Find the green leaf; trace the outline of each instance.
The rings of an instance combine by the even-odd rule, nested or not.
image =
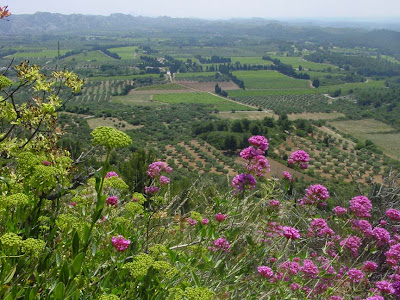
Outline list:
[[[69,273],[68,266],[67,262],[65,262],[62,267],[60,271],[59,278],[58,276],[58,281],[67,284],[69,279]],[[65,289],[65,286],[64,287]]]
[[[0,176],[0,181],[2,181],[7,185],[7,189],[10,190],[10,186],[8,180],[4,177]]]
[[[195,282],[196,286],[199,286],[197,287],[201,286],[200,283],[199,277],[195,273],[194,271],[190,271],[192,277],[194,282]]]
[[[12,279],[16,271],[16,266],[14,266],[11,270],[9,274],[6,277],[3,283],[4,284],[5,284],[9,283]]]
[[[80,243],[79,235],[77,231],[76,230],[73,236],[72,247],[72,257],[74,258],[79,252],[79,241]]]
[[[65,299],[65,286],[63,282],[59,282],[56,287],[54,291],[54,299],[56,300],[60,299],[61,300]]]
[[[81,269],[84,257],[84,253],[80,252],[75,258],[72,263],[72,267],[73,275],[75,275],[79,274]]]

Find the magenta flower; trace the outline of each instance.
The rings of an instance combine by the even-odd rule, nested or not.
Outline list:
[[[296,163],[301,164],[301,163],[305,163],[309,162],[309,155],[306,151],[300,150],[296,150],[298,151],[293,152],[290,156],[288,160],[289,164],[291,165]]]
[[[209,224],[209,219],[205,218],[203,219],[202,219],[201,223],[203,224],[201,225],[205,225]]]
[[[215,217],[216,221],[221,222],[225,220],[226,220],[227,217],[228,216],[221,213],[219,213],[215,215]]]
[[[258,154],[255,148],[251,146],[242,150],[239,155],[244,159],[249,160],[253,159],[254,157],[258,155]]]
[[[258,272],[262,277],[271,278],[275,275],[274,274],[271,268],[270,268],[266,266],[258,266],[257,269]]]
[[[77,205],[76,202],[71,202],[67,205],[74,207]]]
[[[383,297],[379,295],[376,295],[369,297],[364,300],[385,300],[384,297]]]
[[[339,296],[332,296],[328,299],[331,300],[343,300],[343,298]]]
[[[260,150],[264,152],[268,149],[268,144],[269,146],[268,140],[264,136],[256,135],[258,136],[253,136],[248,139],[250,140],[248,140],[251,145],[255,146]]]
[[[355,236],[348,236],[340,242],[340,246],[343,248],[347,249],[352,252],[355,257],[358,256],[358,250],[362,243],[361,239],[359,237]]]
[[[314,278],[318,275],[319,271],[317,266],[313,263],[313,261],[309,259],[306,259],[303,261],[303,265],[300,269],[306,276],[310,278]]]
[[[340,206],[335,206],[337,207],[333,208],[333,212],[338,216],[339,216],[343,215],[347,213],[347,209]]]
[[[287,226],[284,226],[283,229],[283,234],[286,238],[295,240],[296,239],[300,238],[300,234],[298,230],[296,228]]]
[[[376,263],[372,261],[366,261],[363,266],[362,270],[366,272],[372,272],[376,270],[378,266],[377,263]]]
[[[112,197],[108,197],[106,200],[106,204],[109,206],[113,206],[116,207],[118,203],[118,198],[115,196],[110,196]]]
[[[386,230],[382,228],[378,227],[376,227],[372,232],[373,237],[374,237],[377,242],[378,246],[382,246],[390,242],[390,233]]]
[[[44,166],[49,166],[51,163],[49,161],[43,160],[42,163]]]
[[[390,265],[397,265],[400,260],[400,243],[393,245],[390,246],[390,248],[386,253],[385,251],[385,255],[387,259],[387,263]]]
[[[115,177],[119,177],[117,173],[112,171],[111,171],[107,173],[105,177],[106,178]]]
[[[162,171],[166,171],[164,172],[169,173],[172,171],[172,168],[168,166],[165,162],[158,161],[153,163],[148,166],[147,174],[150,178],[154,178],[159,177]]]
[[[351,283],[358,283],[363,280],[364,276],[365,276],[363,272],[362,271],[355,268],[351,268],[347,273],[347,277],[348,276]]]
[[[165,185],[170,183],[170,179],[168,177],[164,176],[160,176],[160,185]]]
[[[145,187],[145,193],[150,195],[155,193],[159,191],[160,189],[159,187],[155,186],[151,186],[149,187]]]
[[[247,174],[243,173],[242,174],[236,175],[233,179],[231,185],[234,189],[233,193],[236,194],[240,191],[243,191],[247,185],[249,188],[250,189],[254,189],[256,185],[257,182],[251,174]]]
[[[285,171],[283,171],[283,177],[291,182],[292,182],[294,181],[291,174],[289,172]]]
[[[368,237],[372,235],[373,231],[372,229],[372,225],[366,220],[360,220],[354,219],[356,220],[352,220],[353,226],[352,224],[352,229],[361,231],[364,235]]]
[[[190,223],[188,224],[192,226],[196,225],[197,221],[193,219],[189,218],[188,217],[187,222]]]
[[[208,249],[210,249],[214,252],[218,250],[224,250],[222,251],[227,252],[230,247],[230,245],[228,241],[224,238],[219,238],[213,242],[214,246],[214,247]]]
[[[388,293],[393,294],[395,291],[392,284],[389,282],[385,280],[381,281],[375,282],[375,285],[377,288],[381,293]]]
[[[302,204],[313,204],[315,203],[320,206],[324,206],[326,205],[326,201],[329,197],[329,193],[327,189],[327,188],[322,185],[318,184],[319,185],[313,185],[309,186],[306,190],[306,194],[305,198],[301,199],[300,202]]]
[[[334,235],[336,233],[327,225],[326,220],[318,218],[320,219],[315,219],[311,222],[311,226],[310,231],[317,235],[318,236],[330,235]]]
[[[114,248],[118,251],[122,251],[126,250],[129,246],[131,242],[130,240],[126,239],[121,235],[120,235],[116,237],[112,237],[112,244]]]
[[[392,220],[396,221],[400,221],[400,211],[395,209],[389,209],[386,211],[386,215]]]
[[[355,197],[350,200],[350,211],[356,216],[360,218],[366,218],[371,217],[371,216],[370,212],[372,208],[372,204],[370,200],[366,197],[361,195]]]

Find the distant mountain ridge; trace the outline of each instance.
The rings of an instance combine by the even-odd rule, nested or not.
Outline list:
[[[343,28],[339,28],[340,22],[333,27],[325,27],[321,25],[272,20],[259,18],[247,19],[213,20],[164,17],[150,17],[134,16],[120,13],[107,16],[74,14],[70,15],[65,15],[57,13],[38,12],[34,14],[11,15],[8,22],[2,22],[0,29],[0,35],[53,35],[62,34],[66,35],[105,34],[134,34],[138,36],[151,37],[158,36],[180,38],[204,37],[221,36],[237,39],[248,37],[271,40],[312,41],[316,40],[346,46],[362,46],[382,49],[389,53],[400,54],[400,32],[386,29],[377,29],[371,30],[371,24],[367,28],[345,27],[349,23],[343,23]]]

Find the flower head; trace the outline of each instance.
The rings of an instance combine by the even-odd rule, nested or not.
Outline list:
[[[118,198],[115,196],[110,196],[112,197],[107,197],[106,202],[106,203],[108,206],[112,206],[116,207],[118,202]]]
[[[370,200],[366,197],[361,195],[355,197],[350,200],[350,211],[356,216],[360,218],[366,218],[371,217],[371,216],[370,212],[372,208],[372,204]]]
[[[286,238],[295,240],[296,239],[300,238],[300,234],[298,230],[296,228],[287,226],[284,226],[283,229],[283,234]]]
[[[112,171],[111,171],[107,173],[105,177],[106,178],[115,177],[119,177],[117,173]]]
[[[250,174],[241,173],[243,174],[236,175],[233,179],[231,185],[234,189],[234,192],[232,193],[236,194],[240,191],[244,190],[247,185],[249,188],[250,189],[254,189],[256,185],[257,182],[254,177]]]
[[[93,137],[92,143],[96,145],[102,145],[108,149],[117,148],[122,148],[127,146],[132,143],[132,139],[128,135],[123,132],[111,127],[103,126],[99,126],[90,133]]]
[[[266,266],[258,266],[257,269],[258,273],[263,277],[270,278],[272,278],[274,274],[271,268],[270,268]]]
[[[126,250],[129,246],[131,242],[129,239],[125,239],[122,235],[118,235],[117,237],[112,237],[112,244],[114,248],[118,251],[122,251]]]
[[[395,209],[389,209],[386,211],[386,215],[392,220],[396,221],[400,221],[400,211]]]
[[[225,220],[226,220],[227,217],[228,216],[221,213],[219,213],[215,215],[215,217],[216,221],[221,222]]]

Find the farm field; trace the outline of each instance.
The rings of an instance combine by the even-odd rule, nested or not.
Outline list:
[[[307,80],[295,79],[284,75],[278,72],[274,71],[266,71],[234,71],[233,74],[243,81],[247,89],[280,89],[303,88],[309,88],[309,83]]]
[[[112,102],[117,103],[133,106],[138,106],[136,105],[145,106],[155,106],[166,105],[166,103],[159,102],[157,101],[153,101],[153,95],[151,94],[129,94],[131,95],[121,96],[113,96],[112,98]]]
[[[384,123],[371,119],[366,119],[364,120],[356,120],[336,121],[328,123],[340,131],[352,135],[357,138],[363,140],[370,140],[374,143],[387,155],[395,159],[399,159],[400,155],[400,133],[391,133],[395,129],[390,126]]]
[[[231,81],[227,82],[226,81],[222,82],[211,81],[209,82],[204,82],[189,81],[185,82],[180,82],[180,84],[191,89],[208,92],[214,92],[216,84],[218,84],[220,88],[226,91],[235,90],[239,87],[236,84]]]
[[[97,50],[95,51],[90,51],[70,56],[63,59],[61,60],[64,61],[68,61],[87,62],[113,62],[117,60],[113,58],[108,56],[100,51],[101,50]]]
[[[326,113],[334,111],[335,108],[332,104],[332,100],[320,94],[311,94],[309,95],[277,95],[255,96],[244,96],[234,97],[235,100],[241,103],[262,108],[262,109],[271,110],[278,114],[286,113],[287,114],[298,114],[307,112],[309,113],[324,112]]]
[[[139,47],[133,46],[129,47],[125,47],[109,48],[108,50],[111,52],[117,53],[121,58],[121,59],[128,60],[126,59],[132,60],[137,58],[135,57],[140,57],[140,54],[135,52],[138,48]]]
[[[288,114],[289,121],[290,120],[306,119],[309,120],[329,120],[345,117],[345,116],[343,113],[333,112],[330,113],[310,113],[292,114]]]
[[[183,93],[179,94],[162,94],[154,95],[154,100],[164,103],[187,103],[202,104],[206,105],[211,109],[217,109],[221,111],[242,110],[249,110],[250,108],[246,106],[236,103],[215,95],[208,93]]]
[[[297,68],[301,65],[304,68],[310,70],[323,70],[329,67],[333,69],[337,69],[337,67],[333,65],[330,64],[316,63],[308,61],[303,58],[299,57],[288,57],[276,56],[272,56],[270,57],[274,59],[278,59],[282,62],[293,66],[293,68]]]

